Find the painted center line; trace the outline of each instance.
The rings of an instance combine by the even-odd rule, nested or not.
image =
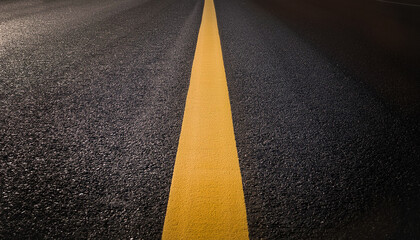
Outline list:
[[[248,239],[248,231],[244,196],[235,139],[227,85],[214,4],[213,0],[205,0],[203,13],[193,65],[176,159],[163,231],[162,239]]]

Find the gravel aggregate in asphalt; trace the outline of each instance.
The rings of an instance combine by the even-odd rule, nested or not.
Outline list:
[[[418,141],[419,131],[419,122],[395,112],[367,86],[363,80],[350,75],[318,49],[314,47],[280,20],[253,2],[246,0],[233,0],[229,1],[215,0],[227,76],[236,138],[243,180],[250,235],[250,239],[416,239],[420,237],[419,229],[420,203],[419,166],[420,146]]]
[[[121,239],[158,239],[161,235],[189,79],[203,3],[194,0],[176,1],[171,0],[153,1],[63,1],[14,1],[0,3],[2,10],[0,21],[3,36],[0,45],[1,117],[0,139],[1,151],[0,174],[0,239],[61,239],[66,238]]]
[[[197,36],[204,1],[190,0],[124,0],[120,1],[78,0],[9,0],[0,2],[0,239],[65,239],[82,238],[105,239],[159,239],[161,235]],[[215,0],[216,10],[226,71],[246,204],[251,239],[420,239],[420,221],[419,142],[420,128],[418,118],[398,111],[376,93],[361,75],[352,75],[341,62],[337,62],[306,38],[284,22],[251,0]]]

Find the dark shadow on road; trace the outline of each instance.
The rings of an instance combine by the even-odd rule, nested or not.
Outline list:
[[[276,15],[292,29],[334,61],[338,63],[341,68],[369,85],[380,97],[384,99],[394,108],[410,115],[420,115],[420,8],[419,7],[376,1],[312,0],[299,0],[295,1],[279,0],[256,1]]]

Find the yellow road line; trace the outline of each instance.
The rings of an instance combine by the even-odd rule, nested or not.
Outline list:
[[[244,198],[239,163],[237,153],[226,79],[214,5],[213,0],[205,0],[203,13],[192,70],[182,127],[176,159],[163,231],[162,239],[248,239],[248,231]]]

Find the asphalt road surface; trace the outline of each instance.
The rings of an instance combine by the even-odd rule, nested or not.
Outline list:
[[[0,239],[160,239],[162,232],[191,70],[203,6],[202,0],[20,0],[0,0]],[[295,27],[293,20],[267,10],[267,6],[251,0],[215,0],[215,4],[228,85],[236,140],[243,183],[250,239],[420,239],[420,147],[419,140],[418,81],[403,81],[417,76],[412,63],[417,56],[409,56],[405,68],[388,66],[386,71],[380,71],[381,63],[371,65],[373,74],[365,74],[366,69],[355,63],[366,55],[352,56],[348,62],[319,45],[328,41],[318,37],[313,42],[311,29]],[[391,98],[376,84],[382,77],[389,82],[389,72],[399,76],[406,85]],[[365,64],[381,54],[369,53]],[[353,52],[350,44],[344,52]],[[406,100],[399,96],[408,93]]]

